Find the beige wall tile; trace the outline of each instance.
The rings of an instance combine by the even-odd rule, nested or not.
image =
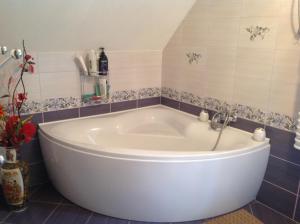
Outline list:
[[[235,80],[235,84],[233,98],[233,102],[245,105],[247,105],[267,111],[269,109],[268,105],[269,99],[269,93],[270,85],[269,81],[266,80],[253,77],[244,77],[238,80]]]
[[[242,17],[253,17],[260,16],[264,17],[269,16],[277,16],[280,11],[281,13],[282,7],[282,2],[287,0],[245,0],[244,6],[243,9]]]
[[[217,46],[224,47],[236,47],[237,45],[239,30],[239,18],[212,18],[208,33],[208,39],[207,43],[209,47],[210,46],[217,47]]]
[[[291,51],[276,51],[275,54],[275,58],[274,71],[272,77],[272,82],[278,83],[297,84],[300,82],[300,51],[298,50],[294,51],[296,50]]]
[[[272,82],[272,84],[270,94],[270,111],[275,112],[276,112],[288,115],[292,117],[297,117],[298,112],[300,111],[300,85],[298,84],[294,84],[283,82]]]
[[[239,47],[257,48],[261,48],[274,49],[276,40],[277,30],[277,24],[278,20],[277,18],[269,17],[250,17],[246,18],[241,18],[240,22],[239,43]],[[249,33],[246,29],[251,27],[256,28],[256,26],[262,27],[264,28],[268,28],[268,32],[267,30],[264,34],[264,36],[260,35],[255,38],[255,39],[251,41],[250,39],[251,33]]]
[[[245,48],[239,48],[237,52],[236,71],[236,78],[237,80],[242,79],[245,77],[249,77],[256,78],[268,81],[270,81],[273,69],[274,51],[272,50],[257,49]]]

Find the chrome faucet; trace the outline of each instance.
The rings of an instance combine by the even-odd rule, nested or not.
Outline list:
[[[213,130],[217,130],[225,128],[230,122],[236,122],[237,120],[237,115],[229,112],[227,111],[221,111],[223,112],[218,112],[214,114],[212,118],[211,123],[210,125]]]

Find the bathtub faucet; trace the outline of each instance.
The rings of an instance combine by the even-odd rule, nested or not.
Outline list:
[[[211,123],[211,127],[213,130],[217,130],[225,128],[230,122],[236,122],[237,120],[237,115],[233,113],[231,113],[227,111],[222,111],[224,112],[219,112],[215,113],[213,117],[212,118]]]

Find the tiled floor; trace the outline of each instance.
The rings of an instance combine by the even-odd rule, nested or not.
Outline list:
[[[23,212],[17,213],[7,211],[4,205],[3,198],[0,202],[0,223],[3,224],[74,224],[136,224],[143,222],[139,222],[119,219],[97,214],[79,207],[70,202],[64,198],[52,187],[48,185],[45,185],[34,189],[32,189],[30,201],[27,210]],[[245,207],[245,209],[266,224],[296,224],[296,223],[275,212],[258,202],[255,201]],[[187,224],[198,224],[203,223],[200,221],[192,221]]]

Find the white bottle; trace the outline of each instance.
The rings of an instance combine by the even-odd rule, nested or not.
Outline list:
[[[97,58],[95,50],[93,50],[93,49],[89,51],[88,58],[88,62],[89,74],[92,76],[96,76],[97,74],[98,69],[97,68]]]
[[[266,136],[266,134],[265,129],[261,128],[256,128],[253,134],[253,138],[256,142],[257,141],[261,142],[265,140]]]
[[[106,98],[107,96],[107,80],[105,79],[99,79],[99,83],[100,89],[101,97]]]
[[[199,115],[199,120],[202,122],[207,122],[209,119],[209,115],[207,111],[203,110],[202,110]]]

